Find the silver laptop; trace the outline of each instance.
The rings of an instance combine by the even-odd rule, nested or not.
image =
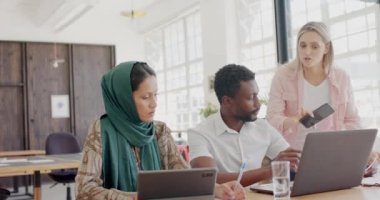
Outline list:
[[[194,169],[172,170],[144,171],[138,172],[138,182],[137,186],[138,198],[139,200],[152,199],[161,199],[180,200],[191,199],[214,200],[214,189],[216,178],[216,168],[196,168]]]
[[[331,191],[349,188],[360,185],[368,159],[376,137],[377,129],[363,129],[361,130],[353,130],[311,133],[307,135],[301,158],[291,191],[291,196],[296,196],[321,192]],[[252,184],[250,190],[266,193],[273,193],[273,188],[271,184]]]

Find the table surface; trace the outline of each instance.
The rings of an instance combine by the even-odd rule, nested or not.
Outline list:
[[[31,156],[18,160],[15,158],[8,159],[12,162],[0,161],[0,177],[12,176],[23,175],[29,175],[34,174],[35,171],[40,171],[40,173],[48,173],[52,170],[60,169],[77,168],[80,166],[81,160],[81,154],[80,153],[76,154],[52,155]]]
[[[45,150],[20,150],[16,151],[0,151],[0,157],[7,157],[24,156],[31,156],[40,155],[44,155],[46,154]]]
[[[18,162],[6,163],[4,167],[4,165],[0,165],[0,177],[5,176],[10,176],[32,174],[37,170],[41,173],[48,173],[52,170],[58,169],[73,168],[78,168],[80,164],[81,160],[81,153],[77,154],[52,155],[32,156],[28,156],[27,161],[22,162]],[[349,189],[306,195],[290,198],[296,200],[321,200],[327,199],[331,200],[352,199],[359,200],[363,199],[369,200],[376,199],[380,199],[380,187],[364,187],[360,186]],[[273,200],[273,196],[271,195],[254,192],[247,189],[247,199],[264,200]]]
[[[12,176],[29,175],[34,175],[33,187],[34,189],[34,200],[42,200],[41,183],[41,174],[50,172],[57,169],[65,169],[76,168],[80,167],[82,154],[78,153],[76,154],[53,155],[33,156],[27,156],[26,158],[12,157],[5,159],[0,160],[0,177]]]
[[[293,200],[327,200],[325,199],[332,200],[376,200],[380,199],[380,188],[378,187],[366,187],[358,186],[360,187],[355,187],[350,189],[340,190],[313,194],[294,197],[290,198]],[[251,191],[248,188],[247,195],[247,199],[262,200],[273,200],[273,196],[268,194],[264,194]]]

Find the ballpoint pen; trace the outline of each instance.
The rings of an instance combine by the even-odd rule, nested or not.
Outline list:
[[[234,191],[240,182],[241,181],[244,170],[246,163],[247,162],[243,162],[241,165],[239,172],[239,174],[237,180],[235,184],[234,189]]]

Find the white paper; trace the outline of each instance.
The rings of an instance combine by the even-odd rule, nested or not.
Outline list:
[[[30,163],[47,163],[52,162],[55,160],[47,159],[37,159],[39,160],[36,159],[34,160],[29,160]]]
[[[375,174],[371,177],[367,177],[362,179],[362,184],[366,184],[371,185],[376,184],[380,184],[380,173],[377,173]],[[376,169],[379,170],[379,168]]]
[[[0,163],[4,164],[11,163],[19,163],[25,162],[29,161],[25,158],[15,158],[7,159],[9,158],[4,158],[0,160]]]
[[[52,118],[68,118],[70,117],[69,102],[69,95],[52,95],[51,98],[51,104],[52,114]]]

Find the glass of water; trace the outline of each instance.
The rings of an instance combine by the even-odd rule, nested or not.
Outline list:
[[[274,199],[277,200],[281,200],[290,199],[290,165],[289,161],[273,161],[271,164],[272,171],[273,191]]]

